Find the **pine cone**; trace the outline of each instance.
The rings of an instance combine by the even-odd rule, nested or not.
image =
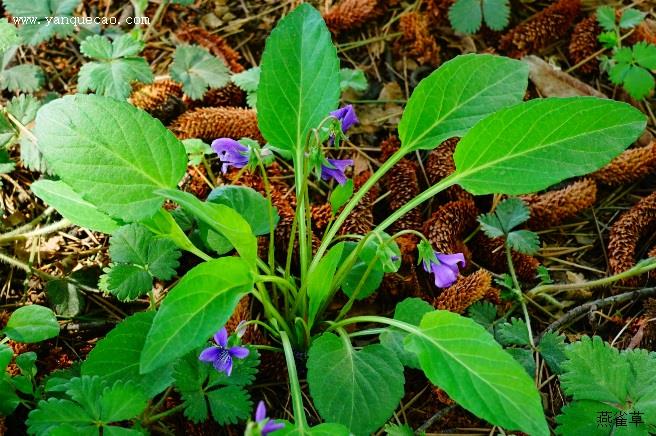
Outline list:
[[[577,215],[582,211],[592,206],[596,202],[597,186],[593,179],[585,178],[568,185],[561,189],[551,191],[541,194],[532,194],[519,197],[528,205],[530,212],[530,218],[527,225],[531,230],[540,230],[559,225],[568,219]]]
[[[251,308],[252,298],[247,293],[239,302],[233,313],[225,325],[226,330],[231,334],[236,331],[240,322],[244,321],[248,321],[253,319]],[[246,330],[245,334],[242,338],[242,342],[246,344],[261,344],[265,343],[265,340],[262,328],[256,325],[249,325]]]
[[[431,216],[424,226],[423,232],[427,237],[436,251],[447,254],[462,252],[468,257],[468,251],[462,241],[464,234],[476,227],[477,221],[478,210],[473,201],[467,200],[448,202],[439,207]]]
[[[642,147],[632,148],[625,151],[603,168],[591,174],[591,177],[597,181],[606,185],[613,186],[624,184],[633,183],[652,173],[656,172],[656,141],[652,141],[649,145]]]
[[[587,58],[591,56],[601,48],[597,38],[602,31],[598,24],[596,15],[593,14],[578,23],[574,28],[570,41],[569,48],[569,57],[571,62],[575,65]],[[579,67],[578,71],[584,74],[590,74],[598,71],[599,61],[593,57],[584,64]]]
[[[488,293],[492,283],[492,277],[490,273],[484,269],[480,269],[467,276],[460,276],[452,286],[444,290],[433,302],[433,306],[437,309],[446,310],[460,314],[464,313],[467,308],[477,301],[481,299]]]
[[[324,13],[323,17],[330,31],[336,34],[344,31],[348,31],[359,28],[368,22],[377,18],[384,13],[383,5],[379,5],[379,0],[341,0],[338,4],[333,6]]]
[[[482,233],[478,233],[469,246],[471,247],[474,254],[474,259],[481,265],[491,271],[499,274],[508,272],[508,267],[503,238],[497,238],[491,239]],[[531,282],[535,280],[539,262],[535,257],[512,251],[512,256],[513,264],[517,275],[520,280],[527,282]]]
[[[332,207],[330,203],[325,203],[321,205],[315,205],[311,206],[311,210],[312,222],[313,226],[316,231],[323,231],[326,227],[332,218]]]
[[[513,57],[520,57],[528,53],[534,52],[554,42],[566,34],[579,14],[581,9],[581,0],[559,0],[533,17],[533,18],[517,26],[509,31],[501,38],[500,45],[500,49],[506,52]]]
[[[628,270],[636,264],[636,258],[638,255],[639,244],[642,238],[647,239],[650,237],[656,227],[656,193],[653,193],[641,200],[630,209],[622,214],[618,220],[613,224],[610,230],[610,238],[608,248],[608,253],[610,270],[613,275]],[[638,276],[622,280],[622,284],[628,286],[638,286],[641,281]]]
[[[236,139],[240,139],[246,137],[256,140],[261,143],[265,142],[258,129],[256,112],[249,109],[226,107],[218,107],[216,108],[203,108],[187,111],[179,117],[170,125],[170,129],[179,139],[198,138],[209,141],[222,137],[226,137]]]
[[[182,99],[183,94],[182,87],[178,84],[170,80],[164,80],[149,84],[143,84],[136,87],[132,93],[130,100],[133,105],[144,110],[156,118],[167,124],[186,110],[184,103]]]
[[[399,26],[402,34],[401,38],[395,43],[395,48],[400,52],[401,56],[406,56],[417,60],[419,64],[435,66],[439,64],[439,56],[440,48],[428,28],[429,22],[427,16],[418,12],[409,12],[401,15]]]
[[[210,187],[206,181],[207,173],[205,167],[201,165],[197,166],[193,166],[189,165],[186,173],[179,185],[183,191],[192,193],[195,196],[200,199],[204,199],[209,195]]]
[[[365,235],[372,230],[374,222],[373,211],[373,205],[378,196],[378,189],[373,186],[363,197],[346,219],[340,230],[340,235],[351,234]],[[356,189],[359,189],[371,175],[370,171],[365,171],[354,176],[354,185]]]
[[[222,88],[211,89],[207,91],[201,100],[193,100],[187,96],[183,98],[189,109],[194,109],[200,107],[245,107],[246,98],[245,96],[245,92],[238,87],[234,83],[230,83]]]
[[[381,153],[380,160],[382,162],[386,161],[387,159],[399,149],[401,144],[397,136],[393,135],[389,135],[388,138],[381,141],[380,146]]]
[[[394,211],[398,210],[421,192],[417,175],[418,171],[417,164],[405,158],[396,163],[392,168],[385,176],[385,184],[389,192],[388,201],[389,210]],[[392,233],[402,230],[418,230],[422,227],[423,219],[420,208],[414,208],[397,220],[392,226]]]
[[[651,351],[656,351],[656,298],[649,298],[643,304],[644,312],[641,319],[644,330],[643,340],[641,342],[641,346]]]
[[[433,185],[439,182],[448,176],[455,172],[456,168],[453,156],[460,138],[452,138],[445,141],[429,153],[425,166],[429,182]],[[473,200],[473,196],[459,186],[455,185],[448,188],[438,195],[444,197],[447,201],[464,200]]]
[[[239,61],[241,57],[239,53],[230,47],[230,45],[220,36],[213,34],[202,28],[197,26],[186,26],[175,34],[180,40],[184,42],[197,44],[206,48],[215,56],[223,60],[227,67],[234,73],[238,73],[246,70]]]

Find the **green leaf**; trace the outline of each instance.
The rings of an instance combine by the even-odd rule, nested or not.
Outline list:
[[[387,436],[414,436],[415,433],[410,426],[406,424],[400,425],[391,424],[387,424],[384,429]]]
[[[84,307],[84,299],[81,292],[75,284],[66,280],[53,280],[46,283],[46,291],[48,299],[56,314],[68,318],[72,318],[80,314]]]
[[[13,357],[13,351],[8,345],[4,344],[0,344],[0,375],[4,372]]]
[[[416,355],[407,351],[404,347],[404,341],[408,333],[395,327],[388,327],[385,331],[380,334],[380,343],[394,353],[401,363],[405,366],[416,369],[421,369]],[[420,325],[423,315],[435,309],[429,303],[419,298],[408,298],[397,304],[394,315],[394,319],[416,326]]]
[[[342,68],[340,70],[340,90],[343,92],[349,89],[358,92],[365,92],[368,88],[368,83],[365,75],[363,71],[358,69]]]
[[[112,43],[107,37],[99,35],[93,35],[86,38],[80,45],[80,52],[87,57],[98,59],[109,60],[113,58],[113,50]],[[128,38],[133,39],[128,35],[124,35],[123,37],[127,36]]]
[[[503,193],[514,195],[538,191],[562,180],[591,172],[606,164],[638,138],[645,129],[646,118],[640,111],[625,103],[589,97],[535,99],[501,110],[481,121],[460,140],[454,155],[457,183],[473,194]]]
[[[189,163],[192,165],[197,166],[201,164],[204,157],[206,155],[213,153],[213,152],[210,146],[200,139],[194,138],[190,139],[186,139],[182,141],[189,159]]]
[[[486,25],[491,29],[497,31],[503,30],[508,25],[510,14],[510,5],[509,0],[483,0],[483,15]]]
[[[496,331],[497,340],[504,346],[515,345],[530,345],[530,341],[526,324],[523,320],[515,318],[511,318],[510,322],[505,322],[498,325]]]
[[[158,189],[175,187],[186,171],[187,160],[183,144],[156,119],[127,103],[99,96],[78,94],[61,98],[47,104],[40,109],[37,115],[35,133],[39,142],[38,146],[55,173],[83,198],[111,216],[127,221],[136,221],[154,215],[163,204],[163,198],[153,193]],[[102,163],[102,171],[97,169]]]
[[[560,414],[556,419],[558,426],[554,432],[558,435],[565,435],[607,436],[611,433],[611,427],[603,427],[599,425],[597,420],[601,412],[610,412],[614,423],[614,416],[620,410],[610,405],[599,402],[586,400],[587,401],[576,401],[564,406]],[[621,428],[617,427],[612,430],[612,435],[618,435]]]
[[[10,113],[23,124],[26,125],[32,122],[35,118],[38,110],[41,106],[41,102],[32,95],[22,94],[21,95],[13,97],[6,107],[7,111]]]
[[[257,256],[257,240],[252,231],[247,221],[238,213],[233,209],[222,204],[214,204],[201,201],[192,194],[172,189],[158,191],[159,194],[168,198],[180,205],[180,206],[198,219],[208,225],[215,231],[219,233],[226,238],[248,264],[255,268]]]
[[[16,26],[10,24],[6,18],[2,18],[4,19],[0,19],[0,52],[5,52],[11,47],[20,44],[20,38],[18,37],[17,30]]]
[[[630,66],[625,75],[624,74],[623,85],[624,89],[634,98],[639,100],[648,96],[654,89],[656,82],[650,72],[642,68],[635,66]]]
[[[140,373],[147,373],[165,365],[200,345],[219,329],[229,318],[240,299],[252,289],[254,280],[248,263],[237,257],[225,257],[203,263],[190,270],[167,295],[158,311],[145,343],[140,362]]]
[[[43,341],[55,337],[59,334],[60,327],[52,310],[43,306],[35,305],[27,305],[19,308],[12,313],[5,327],[2,331],[6,336],[15,341],[25,343],[33,343]]]
[[[447,311],[438,310],[424,315],[419,327],[405,341],[406,349],[417,354],[421,367],[432,383],[445,390],[448,395],[466,409],[491,423],[510,430],[517,429],[533,435],[548,435],[549,431],[544,415],[539,394],[532,380],[521,366],[507,353],[501,347],[487,331],[472,320]]]
[[[610,49],[616,47],[619,43],[619,39],[617,33],[613,32],[603,32],[598,36],[598,40],[604,48]],[[602,57],[601,68],[602,66],[602,71],[606,71],[608,69],[605,65]]]
[[[26,92],[30,93],[39,90],[43,85],[45,79],[41,68],[32,64],[22,64],[3,70],[0,74],[0,86],[4,89],[14,92]]]
[[[30,45],[36,45],[55,36],[64,37],[71,35],[75,31],[75,26],[71,23],[64,21],[71,18],[74,11],[82,0],[31,0],[27,2],[23,0],[3,0],[4,8],[14,17],[24,17],[37,19],[34,23],[30,22],[22,24],[19,29],[19,35],[24,42]],[[52,18],[51,22],[47,22],[47,18]]]
[[[497,316],[497,311],[496,306],[488,301],[484,300],[481,300],[476,302],[469,307],[467,311],[468,316],[473,320],[488,330],[492,327]]]
[[[534,255],[539,251],[540,243],[538,235],[534,232],[527,230],[516,230],[511,232],[507,236],[507,243],[513,251],[529,255]]]
[[[647,69],[653,70],[656,69],[656,45],[650,44],[642,41],[635,44],[632,49],[633,51],[633,56],[636,62],[641,66]]]
[[[353,194],[354,187],[352,179],[349,179],[345,184],[339,185],[331,192],[329,201],[330,201],[332,211],[333,215],[337,214],[337,213],[342,206],[346,204]]]
[[[228,82],[230,77],[228,69],[222,60],[214,56],[206,49],[200,46],[192,45],[181,45],[176,48],[170,70],[171,78],[176,81],[182,83],[184,93],[191,98],[195,100],[202,98],[208,89],[219,88],[225,86]]]
[[[560,374],[563,372],[562,364],[567,359],[565,352],[566,346],[564,341],[565,337],[552,332],[545,332],[539,343],[538,348],[540,354],[553,373]]]
[[[251,413],[253,404],[248,393],[242,387],[236,386],[230,386],[214,390],[207,393],[210,408],[214,420],[221,425],[236,424],[238,421],[247,419]]]
[[[597,20],[600,26],[606,31],[610,32],[615,30],[616,18],[615,8],[611,6],[604,6],[597,8],[596,13]]]
[[[309,428],[305,428],[301,429],[290,423],[284,421],[285,427],[279,430],[275,433],[275,436],[349,436],[352,434],[349,429],[340,424],[332,423],[325,423]],[[280,422],[280,419],[275,421]]]
[[[52,398],[47,401],[39,401],[38,407],[30,412],[27,420],[28,432],[35,435],[44,436],[49,434],[58,427],[66,425],[71,426],[75,429],[75,435],[81,435],[88,434],[97,435],[98,431],[93,422],[93,417],[83,408],[78,404],[68,400]]]
[[[117,381],[132,382],[139,385],[145,394],[150,398],[165,390],[172,382],[172,365],[168,365],[158,371],[143,375],[139,371],[141,353],[145,343],[147,334],[155,316],[155,311],[137,313],[125,319],[113,329],[102,339],[98,342],[82,364],[82,374],[89,376],[99,376],[102,380],[111,385]]]
[[[100,419],[106,423],[127,420],[134,418],[142,413],[146,409],[148,399],[140,388],[135,384],[122,381],[118,381],[104,390],[100,399],[100,404],[101,412]]]
[[[373,294],[379,288],[384,276],[384,271],[380,262],[378,259],[374,260],[371,256],[376,256],[376,250],[374,241],[369,240],[357,256],[353,264],[344,277],[340,285],[343,292],[350,298],[357,290],[356,300],[362,300]],[[344,246],[340,263],[344,263],[354,251],[357,247],[357,243],[351,241],[347,241],[339,244]]]
[[[257,90],[260,79],[260,67],[253,67],[240,73],[234,74],[231,76],[231,80],[241,89],[245,91],[247,94],[246,98],[248,106],[252,108],[256,108],[257,102]]]
[[[78,226],[105,233],[110,233],[118,229],[119,225],[116,221],[100,210],[92,204],[86,201],[68,185],[60,180],[55,181],[42,179],[33,183],[30,187],[33,193],[47,204],[55,208],[63,216]]]
[[[308,4],[301,4],[279,22],[268,38],[261,59],[261,71],[257,102],[258,124],[264,138],[273,146],[286,151],[299,150],[303,147],[310,129],[317,128],[322,120],[337,106],[340,93],[339,60],[329,32],[319,12]]]
[[[315,406],[324,419],[342,424],[356,434],[370,434],[384,424],[393,413],[403,396],[404,390],[403,365],[381,345],[369,345],[357,351],[353,348],[348,340],[330,333],[325,333],[314,341],[310,349],[307,363],[308,373],[307,377],[310,390]]]
[[[488,237],[493,238],[507,235],[512,230],[519,225],[527,221],[530,217],[530,211],[525,203],[520,198],[508,198],[499,203],[493,212],[479,216],[478,220],[482,229]]]
[[[452,27],[456,30],[460,32],[469,34],[477,32],[480,28],[482,22],[483,14],[482,16],[481,0],[457,0],[449,9],[448,15]]]
[[[460,55],[447,62],[419,83],[410,97],[398,127],[403,148],[409,151],[421,149],[433,149],[447,139],[463,135],[480,120],[502,108],[521,102],[524,96],[528,82],[528,65],[520,61],[498,56],[478,54]]]
[[[309,300],[309,325],[313,325],[317,314],[323,309],[328,302],[330,295],[333,280],[328,278],[333,278],[339,265],[340,265],[344,248],[344,244],[335,244],[319,262],[316,268],[309,272],[307,280],[307,292]]]
[[[274,229],[280,218],[276,210],[268,199],[253,189],[245,186],[233,186],[229,185],[213,189],[208,196],[207,201],[216,204],[221,204],[229,207],[241,215],[246,221],[255,235],[262,235],[269,234],[272,226],[270,222],[269,210],[272,214],[273,225]]]
[[[0,378],[0,416],[8,416],[12,414],[21,402],[21,400],[16,393],[14,388],[9,381],[9,377],[4,378],[6,379]]]
[[[623,11],[619,23],[620,28],[625,29],[629,29],[634,27],[641,23],[645,19],[646,14],[636,9],[632,8],[628,8]]]
[[[127,264],[111,264],[110,267],[104,269],[105,273],[101,278],[101,289],[114,295],[121,301],[132,301],[152,290],[153,282],[153,278],[148,272],[139,266]]]
[[[99,95],[116,99],[120,101],[127,99],[131,94],[133,82],[150,83],[153,81],[153,75],[146,60],[138,57],[132,57],[130,58],[122,58],[106,62],[90,62],[85,64],[80,68],[78,80],[78,91],[82,93],[92,91]]]
[[[506,348],[505,351],[513,357],[524,369],[529,376],[533,377],[536,371],[536,365],[533,354],[532,350],[525,348]]]

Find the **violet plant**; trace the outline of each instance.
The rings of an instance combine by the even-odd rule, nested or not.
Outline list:
[[[286,263],[276,263],[271,244],[267,260],[258,257],[256,234],[273,234],[278,215],[269,200],[246,188],[223,189],[205,202],[176,188],[188,165],[184,145],[159,122],[125,102],[94,95],[67,96],[44,105],[37,115],[35,133],[39,149],[59,180],[35,182],[33,190],[72,222],[112,234],[127,224],[149,230],[148,245],[138,246],[121,272],[123,286],[130,288],[152,279],[153,264],[168,271],[176,256],[159,256],[154,240],[165,240],[203,260],[185,274],[160,302],[151,296],[151,310],[129,317],[99,343],[82,367],[81,377],[102,376],[102,382],[132,383],[149,399],[174,388],[183,394],[185,414],[199,420],[211,415],[222,424],[249,417],[237,405],[253,405],[244,387],[252,380],[258,353],[241,347],[238,336],[227,337],[223,328],[241,299],[249,293],[261,304],[264,318],[248,322],[265,328],[273,343],[260,351],[285,353],[295,419],[274,434],[371,434],[386,424],[404,396],[404,366],[417,368],[460,405],[493,425],[534,435],[550,434],[536,383],[487,330],[472,319],[410,300],[412,316],[349,315],[354,302],[375,292],[383,275],[400,267],[400,251],[394,240],[405,232],[386,234],[396,219],[456,183],[473,194],[518,194],[539,191],[568,178],[588,173],[606,164],[639,137],[646,125],[645,115],[625,103],[593,98],[547,98],[522,102],[528,82],[528,67],[521,62],[499,56],[472,54],[455,57],[424,79],[411,94],[399,125],[400,147],[349,199],[332,205],[336,213],[313,254],[308,182],[334,181],[345,186],[349,161],[330,158],[357,117],[351,106],[339,107],[340,67],[335,46],[319,12],[303,3],[281,20],[268,39],[262,57],[256,103],[260,130],[267,143],[265,147],[246,140],[217,139],[213,144],[225,171],[229,166],[253,168],[267,182],[263,162],[272,152],[293,164],[297,205]],[[367,193],[404,155],[433,149],[452,136],[461,138],[454,155],[457,172],[427,189],[378,224],[369,234],[337,237],[348,216]],[[461,253],[436,253],[424,236],[419,233],[421,261],[434,274],[436,286],[450,286],[465,260]],[[306,354],[308,388],[315,408],[326,422],[313,427],[308,423],[297,368],[297,356]],[[157,414],[139,404],[128,418],[147,426],[178,408]],[[249,428],[253,435],[275,431],[260,408]],[[39,420],[56,402],[48,399],[30,415],[30,429],[40,434]],[[327,309],[340,289],[349,300],[336,315]],[[196,221],[204,247],[185,232],[185,222]],[[162,207],[165,199],[181,207],[174,214]],[[109,355],[129,348],[121,362],[111,361]],[[125,245],[114,235],[117,252],[125,254]],[[129,300],[148,292],[123,293]],[[353,338],[366,336],[373,339],[362,343]],[[211,348],[207,340],[218,331]],[[547,292],[544,285],[533,292]]]

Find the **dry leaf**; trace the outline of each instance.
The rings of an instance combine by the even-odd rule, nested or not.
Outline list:
[[[546,62],[537,56],[530,55],[525,57],[521,60],[529,65],[529,77],[542,96],[547,97],[593,96],[603,98],[607,98],[607,96],[594,88]]]

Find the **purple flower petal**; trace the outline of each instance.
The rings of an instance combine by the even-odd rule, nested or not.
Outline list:
[[[227,350],[221,348],[221,353],[217,359],[212,363],[215,369],[220,372],[225,372],[229,376],[232,370],[232,358]]]
[[[267,418],[266,417],[266,407],[264,401],[260,401],[256,409],[255,417],[255,421],[258,422],[262,421]]]
[[[345,160],[327,159],[327,161],[330,166],[323,164],[321,170],[321,178],[324,180],[334,179],[341,185],[347,182],[347,178],[344,173],[347,167],[353,165],[353,160]]]
[[[266,436],[271,433],[281,429],[284,428],[284,424],[280,423],[276,423],[275,421],[271,420],[269,420],[263,427],[261,430],[261,436]]]
[[[464,268],[466,265],[466,261],[463,253],[447,254],[436,253],[436,256],[440,263],[445,264],[451,266],[457,266],[460,262],[460,268]]]
[[[330,115],[336,118],[341,121],[341,128],[344,133],[351,127],[355,124],[359,122],[358,118],[352,105],[348,105],[330,113]]]
[[[450,286],[455,282],[457,278],[457,274],[446,265],[432,263],[432,271],[435,276],[435,286],[442,288],[446,288]]]
[[[222,164],[222,172],[225,173],[231,165],[237,168],[242,168],[248,164],[249,158],[249,148],[230,138],[220,138],[213,141],[211,147],[217,154]]]
[[[244,347],[234,346],[236,347],[231,347],[228,351],[231,356],[236,358],[243,359],[248,356],[249,352],[249,349]]]
[[[201,352],[199,356],[199,360],[206,362],[213,362],[217,360],[218,359],[221,352],[221,349],[216,347],[210,347],[205,349]]]
[[[218,346],[225,348],[227,345],[228,335],[227,331],[225,327],[222,327],[214,336],[214,340]]]

